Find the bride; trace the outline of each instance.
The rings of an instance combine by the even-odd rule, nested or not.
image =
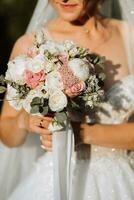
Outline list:
[[[106,57],[106,66],[105,71],[106,75],[105,86],[107,97],[105,102],[101,104],[97,111],[94,125],[86,123],[81,123],[79,128],[80,140],[75,156],[72,157],[72,166],[73,164],[70,200],[85,200],[89,199],[96,200],[126,200],[124,199],[133,200],[134,196],[134,172],[131,164],[133,152],[134,146],[134,136],[132,118],[134,111],[134,89],[133,58],[132,56],[134,39],[132,26],[124,22],[109,18],[102,17],[98,11],[98,6],[104,1],[100,0],[50,0],[49,2],[59,15],[42,27],[46,38],[60,42],[67,39],[74,41],[77,45],[85,47],[98,54]],[[45,151],[43,156],[40,158],[28,177],[23,183],[18,186],[9,199],[14,200],[22,199],[29,200],[51,200],[55,199],[53,192],[54,191],[53,184],[52,140],[53,138],[52,134],[48,129],[48,125],[53,119],[49,117],[38,117],[29,115],[23,111],[18,112],[13,109],[8,102],[4,102],[1,120],[1,139],[8,147],[17,147],[24,143],[29,132],[35,132],[41,136],[42,147]],[[11,57],[13,58],[20,54],[25,54],[32,47],[35,33],[22,36],[15,44]],[[74,132],[78,132],[78,127],[75,123]],[[127,122],[131,119],[131,123]]]

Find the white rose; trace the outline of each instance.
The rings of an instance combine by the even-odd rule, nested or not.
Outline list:
[[[25,56],[19,56],[17,57],[13,60],[8,63],[8,69],[6,73],[6,79],[9,80],[10,80],[19,84],[24,84],[24,73],[27,67],[27,65],[30,59]]]
[[[60,90],[56,90],[53,92],[54,93],[50,95],[49,100],[49,106],[51,110],[55,112],[59,112],[63,110],[67,105],[67,98],[65,94]]]
[[[13,86],[8,85],[7,90],[7,94],[6,98],[8,102],[9,100],[9,103],[13,108],[17,110],[21,110],[23,106],[23,101],[25,100],[21,99],[20,100],[19,94],[18,96],[17,90],[12,87]]]
[[[89,75],[89,66],[88,62],[85,61],[81,59],[77,58],[76,58],[72,60],[70,61],[69,61],[68,65],[71,69],[73,71],[74,75],[78,77],[80,80],[85,81],[88,79]]]
[[[58,89],[63,90],[64,86],[63,88],[63,84],[60,73],[57,71],[53,71],[49,73],[46,77],[46,84],[50,91],[54,89],[54,90],[58,88]]]
[[[45,63],[44,65],[45,61],[44,57],[40,54],[30,60],[30,62],[28,62],[27,66],[27,70],[29,70],[35,73],[37,73],[41,71],[42,70],[44,70],[45,66],[44,68]]]
[[[33,98],[37,97],[42,98],[42,97],[46,99],[48,99],[48,93],[47,88],[43,85],[38,86],[36,89],[30,91],[27,96],[25,100],[23,102],[23,107],[29,114],[31,110],[31,105],[30,105],[33,99]],[[42,91],[42,90],[46,91],[44,94]],[[40,115],[39,112],[38,114]]]

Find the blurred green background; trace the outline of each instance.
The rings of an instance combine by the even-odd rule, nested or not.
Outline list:
[[[6,65],[8,61],[13,45],[17,38],[23,34],[24,34],[25,31],[36,4],[37,0],[0,0],[0,68],[0,73],[4,73],[6,69]]]

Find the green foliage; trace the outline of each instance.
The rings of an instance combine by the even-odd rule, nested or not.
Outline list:
[[[58,112],[60,113],[56,113],[55,116],[56,121],[57,121],[61,124],[65,122],[67,120],[67,116],[66,112]]]
[[[5,93],[7,89],[5,88],[7,87],[1,86],[0,87],[0,94],[1,94]]]
[[[37,97],[33,98],[33,99],[30,105],[31,105],[31,113],[35,114],[38,113],[42,114],[43,116],[47,115],[49,110],[48,105],[48,99],[41,98]]]

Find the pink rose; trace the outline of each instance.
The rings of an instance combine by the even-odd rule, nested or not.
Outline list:
[[[31,88],[33,88],[33,89],[39,85],[39,83],[45,80],[45,73],[42,69],[41,71],[37,73],[33,73],[32,71],[27,70],[25,73],[25,81],[27,85]]]
[[[65,90],[65,94],[70,97],[75,97],[81,94],[81,92],[83,92],[85,90],[86,86],[85,82],[81,81],[78,83],[77,83],[71,87]]]

